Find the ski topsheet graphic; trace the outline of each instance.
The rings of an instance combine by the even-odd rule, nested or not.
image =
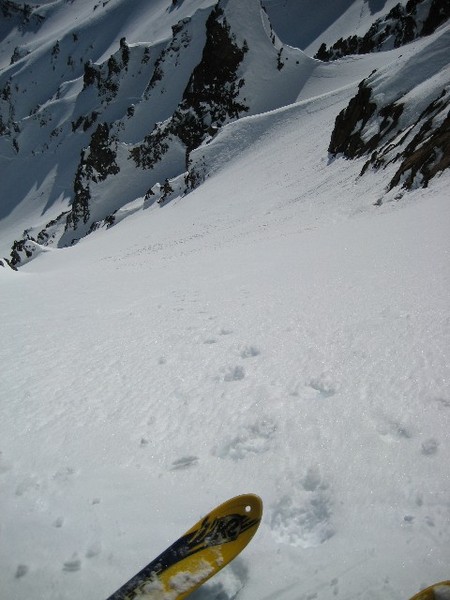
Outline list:
[[[450,580],[437,583],[421,591],[417,594],[413,596],[410,600],[450,600]]]
[[[132,600],[136,599],[161,600],[182,600],[195,590],[237,556],[249,542],[258,528],[262,514],[262,501],[258,496],[251,494],[234,497],[213,510],[107,599],[108,600]]]

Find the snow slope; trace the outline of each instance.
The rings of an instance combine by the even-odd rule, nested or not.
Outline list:
[[[335,222],[324,223],[313,202],[299,210],[292,200],[282,219],[277,211],[250,220],[244,211],[237,227],[227,216],[239,216],[219,177],[209,183],[208,197],[194,193],[189,201],[158,212],[156,229],[149,228],[151,215],[126,221],[70,250],[49,252],[2,283],[2,340],[3,390],[2,411],[2,585],[5,596],[17,598],[103,598],[220,499],[248,490],[261,494],[267,507],[261,532],[240,560],[196,597],[247,598],[297,598],[309,595],[406,598],[422,585],[447,577],[449,556],[448,391],[448,207],[443,190],[376,213],[341,218],[342,205],[333,209]],[[215,197],[216,218],[204,217],[203,207]],[[255,153],[240,166],[247,171],[262,159]]]
[[[228,124],[214,140],[193,151],[192,162],[199,172],[205,164],[209,177],[186,197],[176,196],[163,207],[140,198],[122,209],[128,216],[111,229],[99,229],[71,248],[38,247],[39,256],[16,272],[0,266],[0,363],[2,367],[0,394],[0,596],[20,600],[104,599],[217,503],[239,493],[254,492],[262,496],[266,510],[259,533],[241,556],[191,598],[198,600],[405,599],[426,585],[449,577],[450,551],[449,390],[450,308],[448,169],[426,189],[416,188],[399,199],[388,193],[379,207],[380,178],[389,179],[396,167],[358,177],[365,159],[350,161],[328,156],[327,147],[335,118],[354,95],[359,81],[375,68],[386,67],[377,80],[390,94],[393,89],[385,74],[404,64],[439,38],[435,37],[380,56],[350,57],[335,64],[317,65],[293,104]]]

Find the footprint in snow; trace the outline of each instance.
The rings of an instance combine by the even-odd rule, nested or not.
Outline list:
[[[101,553],[102,549],[101,543],[98,541],[94,541],[87,549],[85,555],[85,557],[89,559],[97,556]]]
[[[231,335],[233,332],[233,330],[224,328],[222,328],[219,333],[221,335]]]
[[[238,365],[234,367],[229,367],[228,371],[225,373],[224,377],[224,381],[226,382],[239,381],[244,379],[245,377],[245,371],[243,367],[239,365]]]
[[[415,518],[413,515],[405,515],[403,518],[404,523],[408,524],[412,524],[414,522]]]
[[[302,479],[293,481],[293,488],[290,493],[283,496],[272,506],[270,522],[273,534],[277,542],[305,548],[316,547],[324,543],[336,533],[332,520],[332,504],[330,492],[328,486],[323,480],[318,469],[310,468]]]
[[[337,578],[333,578],[330,583],[330,587],[332,588],[333,594],[335,596],[337,596],[339,593],[338,580]]]
[[[19,564],[17,567],[15,575],[16,580],[17,579],[19,579],[25,576],[29,572],[29,568],[28,565],[23,564]]]
[[[449,409],[450,407],[450,399],[442,397],[436,397],[434,400],[439,407],[445,409]]]
[[[24,495],[28,493],[28,492],[32,492],[40,489],[41,485],[37,478],[33,476],[28,476],[18,484],[15,490],[15,495],[19,497]]]
[[[376,428],[381,437],[387,441],[395,441],[393,442],[412,439],[413,434],[409,426],[394,418],[386,416],[382,416],[377,423]]]
[[[424,441],[421,446],[421,453],[425,456],[433,456],[437,453],[439,448],[439,441],[433,438],[431,438]]]
[[[69,482],[71,479],[76,473],[76,469],[70,466],[67,466],[62,468],[55,472],[53,476],[53,480],[58,483],[63,484]]]
[[[81,568],[81,561],[78,557],[76,553],[75,553],[71,559],[64,562],[62,570],[66,572],[76,572],[80,570]]]
[[[224,459],[230,459],[237,461],[245,458],[250,455],[263,454],[271,449],[277,430],[276,423],[269,419],[263,419],[249,426],[242,426],[235,437],[226,438],[223,443],[213,450],[213,454]]]
[[[318,393],[320,398],[328,398],[334,395],[339,391],[340,385],[335,379],[329,372],[324,372],[318,376],[309,380],[307,384],[311,389]]]
[[[173,461],[170,469],[171,471],[178,470],[186,469],[196,465],[200,459],[196,456],[185,456]]]
[[[247,345],[241,350],[240,355],[243,359],[255,357],[259,355],[260,355],[260,350],[255,346],[251,345]]]
[[[63,526],[64,522],[64,521],[63,517],[57,517],[53,523],[53,526],[56,528],[60,528]]]
[[[7,472],[11,469],[10,465],[5,462],[3,456],[3,454],[0,450],[0,475]]]

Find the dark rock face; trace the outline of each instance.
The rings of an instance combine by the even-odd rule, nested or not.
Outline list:
[[[1,268],[10,269],[14,271],[15,271],[19,270],[11,263],[11,261],[5,258],[1,258],[3,259],[0,259],[0,266]]]
[[[187,158],[191,151],[200,145],[207,136],[212,134],[228,121],[237,118],[249,108],[237,100],[239,90],[244,84],[244,80],[238,80],[237,71],[247,51],[246,43],[241,48],[235,41],[222,10],[217,4],[206,21],[207,36],[201,60],[191,75],[179,106],[167,123],[156,125],[153,131],[145,137],[144,142],[131,150],[131,155],[137,165],[145,169],[151,169],[168,150],[168,142],[171,137],[177,137],[185,146]]]
[[[348,158],[354,158],[365,153],[365,144],[361,136],[364,127],[376,110],[376,105],[371,99],[372,90],[363,80],[359,85],[357,96],[350,100],[348,107],[337,116],[328,151],[334,155],[342,153]]]
[[[391,181],[388,190],[401,184],[403,188],[410,189],[415,186],[427,187],[430,180],[439,173],[450,167],[450,97],[444,90],[440,97],[433,101],[420,116],[412,129],[404,139],[410,140],[396,159],[401,161],[400,166]],[[389,162],[397,146],[385,147],[375,160]],[[445,118],[442,121],[442,116],[446,114]]]
[[[32,254],[29,250],[27,250],[25,246],[26,242],[26,239],[21,239],[23,240],[14,241],[11,251],[10,258],[10,263],[14,268],[22,262],[23,258],[31,258]]]
[[[404,105],[400,100],[378,108],[372,97],[372,89],[363,80],[357,94],[337,117],[329,146],[329,152],[334,156],[341,154],[350,159],[371,155],[362,168],[361,175],[365,173],[369,167],[376,169],[383,168],[390,164],[400,162],[400,165],[387,186],[388,191],[400,185],[405,189],[416,187],[426,187],[432,178],[450,166],[450,100],[448,90],[443,90],[439,97],[432,101],[415,122],[399,123],[404,110]],[[378,123],[376,133],[369,137],[368,133],[369,125],[373,128],[374,122]]]
[[[0,103],[3,115],[0,112],[0,135],[8,136],[13,139],[14,134],[20,133],[20,127],[16,120],[14,97],[14,91],[16,91],[11,81],[9,79],[2,89],[0,87]]]
[[[82,235],[94,230],[93,225],[89,229],[91,192],[90,184],[105,181],[108,176],[118,174],[120,170],[116,162],[117,141],[110,133],[110,126],[106,123],[100,123],[92,135],[89,146],[82,152],[75,176],[73,185],[74,197],[70,211],[63,212],[57,218],[50,221],[38,234],[31,235],[29,230],[24,231],[21,239],[14,242],[11,254],[11,264],[15,266],[27,259],[31,258],[35,248],[30,242],[43,245],[47,245],[52,242],[57,231],[65,230],[65,236],[73,242],[77,240],[69,237],[69,232],[77,230],[83,225],[85,226]]]
[[[418,117],[414,109],[414,97],[407,96],[407,89],[390,103],[382,105],[377,104],[371,83],[375,80],[370,76],[360,83],[358,92],[346,108],[337,116],[328,151],[334,156],[340,154],[349,159],[370,155],[362,169],[362,175],[370,168],[379,169],[395,163],[401,163],[386,187],[388,191],[398,186],[408,189],[415,187],[426,187],[431,179],[449,166],[449,90],[435,90],[439,94]],[[317,56],[327,61],[351,53],[364,53],[399,46],[420,37],[432,33],[450,17],[450,0],[410,0],[404,5],[398,4],[382,19],[377,20],[363,38],[352,37],[345,40],[339,40],[329,51],[323,44]]]
[[[433,0],[431,4],[428,16],[425,21],[422,28],[421,34],[422,36],[429,35],[432,33],[450,17],[450,0]]]
[[[118,143],[109,137],[110,130],[108,124],[100,123],[92,136],[90,145],[81,155],[81,159],[75,176],[74,187],[74,199],[72,204],[72,208],[67,217],[66,224],[66,229],[76,229],[81,220],[85,225],[90,217],[89,202],[91,198],[90,189],[90,181],[95,183],[103,181],[110,175],[116,175],[120,169],[116,162],[116,149],[113,147]]]
[[[248,107],[237,101],[239,89],[244,85],[244,81],[237,81],[237,71],[248,49],[246,45],[239,47],[234,40],[227,22],[222,11],[217,5],[206,22],[207,38],[201,62],[194,70],[184,94],[179,110],[178,121],[178,135],[186,146],[188,152],[200,144],[211,127],[220,127],[229,119],[238,118],[242,113],[247,111]],[[193,118],[195,122],[194,128],[188,128],[188,135],[184,134],[183,121]]]
[[[377,109],[376,103],[372,99],[372,89],[364,81],[360,83],[357,95],[351,100],[347,108],[337,116],[328,151],[334,155],[341,153],[347,158],[356,158],[375,150],[379,145],[395,128],[404,108],[403,104],[396,102]],[[378,132],[368,139],[364,136],[366,123],[376,114],[381,117]]]
[[[44,20],[44,17],[36,12],[36,8],[33,8],[30,4],[16,2],[12,0],[0,0],[0,14],[4,21],[7,21],[10,28],[17,26],[22,30],[27,29],[25,28],[37,29]]]
[[[405,6],[398,4],[384,17],[377,20],[363,37],[351,36],[345,39],[341,38],[329,48],[323,43],[314,57],[324,61],[335,60],[344,56],[352,54],[363,54],[393,48],[397,48],[418,38],[432,33],[450,17],[450,0],[409,0]]]
[[[430,180],[437,174],[450,166],[450,118],[448,115],[444,122],[434,131],[428,136],[422,131],[413,142],[408,150],[402,154],[403,159],[400,167],[389,184],[389,190],[398,185],[403,181],[402,185],[406,189],[410,189],[415,185],[419,185],[422,187],[427,187]]]
[[[97,86],[98,94],[107,102],[111,102],[117,95],[120,85],[120,76],[123,70],[127,70],[130,57],[130,49],[127,44],[125,38],[120,39],[120,47],[119,51],[111,55],[107,61],[101,65],[95,65],[91,62],[85,63],[84,68],[83,85],[85,90],[91,86]]]
[[[10,33],[16,29],[23,34],[27,32],[37,32],[46,18],[39,13],[39,5],[33,7],[27,3],[10,0],[0,0],[0,43],[7,39]],[[11,65],[29,53],[29,50],[25,47],[18,46],[13,49],[10,60]],[[0,115],[0,135],[6,134],[2,126],[2,119]]]

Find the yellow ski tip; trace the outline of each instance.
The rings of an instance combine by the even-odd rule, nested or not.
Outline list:
[[[166,593],[165,597],[176,600],[183,600],[235,558],[248,544],[256,532],[261,521],[263,506],[261,498],[253,494],[245,494],[230,499],[214,509],[184,534],[183,538],[188,540],[189,549],[189,555],[159,575],[159,580]]]
[[[108,598],[108,600],[136,600],[140,598],[148,600],[183,600],[237,556],[251,540],[257,530],[261,520],[263,507],[261,499],[253,494],[246,494],[232,498],[212,510],[182,536]]]
[[[446,580],[432,585],[421,591],[412,597],[410,600],[450,600],[450,580]]]

